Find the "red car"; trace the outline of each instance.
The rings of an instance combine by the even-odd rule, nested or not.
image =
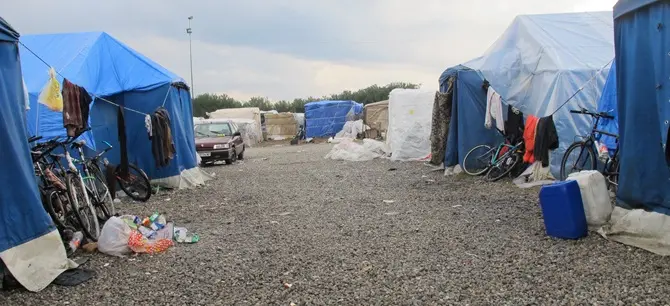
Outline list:
[[[195,142],[197,154],[200,156],[202,165],[210,165],[218,161],[224,161],[228,164],[231,164],[238,160],[244,159],[245,146],[241,134],[238,130],[238,126],[232,121],[227,119],[207,119],[199,122],[195,124]]]

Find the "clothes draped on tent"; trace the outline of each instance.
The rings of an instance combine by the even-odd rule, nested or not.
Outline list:
[[[455,75],[448,79],[447,91],[445,93],[441,92],[436,92],[433,110],[431,132],[431,159],[430,163],[434,165],[441,165],[444,161],[446,150],[446,145],[451,118],[452,108],[452,99]]]
[[[497,129],[504,133],[505,129],[503,111],[501,96],[490,86],[488,86],[487,91],[487,99],[485,119],[485,126],[490,129],[493,126],[492,121],[494,121]]]
[[[523,138],[524,128],[524,114],[519,110],[515,108],[508,104],[508,118],[505,122],[505,132],[506,138],[510,140],[513,144],[517,142]]]
[[[535,160],[540,161],[543,167],[549,167],[549,151],[558,148],[559,142],[557,131],[552,116],[548,116],[538,119],[534,144],[534,156]]]
[[[152,114],[152,132],[150,137],[149,137],[152,142],[152,152],[156,162],[156,166],[160,168],[169,165],[170,160],[174,158],[175,150],[174,144],[172,138],[172,134],[170,126],[170,118],[169,114],[165,108],[161,107]]]
[[[538,121],[538,118],[532,115],[529,115],[526,121],[525,127],[523,135],[525,146],[525,153],[523,159],[524,163],[532,163],[535,161],[534,152],[535,145],[536,129]]]
[[[124,111],[123,107],[118,107],[117,119],[118,137],[119,142],[120,146],[120,175],[125,178],[128,177],[129,171],[129,165],[127,147],[127,139],[125,118]]]
[[[76,85],[64,78],[62,88],[63,104],[63,125],[66,129],[68,136],[72,137],[78,134],[78,132],[88,127],[88,121],[90,105],[92,98],[84,88]]]

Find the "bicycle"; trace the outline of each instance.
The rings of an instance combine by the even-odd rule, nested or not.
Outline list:
[[[74,137],[67,137],[65,141],[58,141],[58,137],[46,143],[48,154],[51,158],[53,163],[58,164],[61,169],[60,173],[65,182],[65,187],[68,197],[70,206],[84,234],[96,242],[100,234],[100,227],[97,216],[96,210],[89,197],[85,183],[68,150],[67,145],[71,143],[82,134],[91,128],[79,131]],[[62,148],[64,154],[55,154],[51,153],[57,148]],[[62,166],[59,159],[65,159],[67,167]],[[35,152],[35,155],[41,155],[40,159],[46,156],[47,154]],[[52,202],[48,208],[54,208]],[[38,175],[49,175],[46,173],[41,173]],[[61,220],[56,211],[57,219]]]
[[[52,142],[35,145],[31,150],[31,155],[35,172],[40,181],[38,185],[38,190],[41,196],[44,209],[50,216],[56,226],[59,230],[72,229],[73,231],[81,227],[71,207],[70,194],[68,191],[64,178],[65,170],[57,158],[50,161],[46,158],[58,145]],[[41,135],[28,138],[29,144],[41,139]]]
[[[134,164],[130,163],[128,164],[128,175],[122,175],[122,165],[117,165],[114,169],[113,176],[123,192],[135,201],[147,202],[151,196],[151,187],[149,178],[145,172]],[[87,167],[98,180],[105,182],[107,177],[103,175],[102,167],[100,167],[101,160],[102,158],[102,164],[106,169],[110,165],[109,161],[102,156],[112,149],[112,145],[105,141],[103,141],[108,146],[99,153],[92,157],[85,159]]]
[[[105,221],[115,215],[116,211],[113,199],[105,181],[105,178],[98,167],[93,167],[89,159],[86,158],[83,150],[85,143],[82,141],[72,142],[71,148],[76,150],[79,154],[80,159],[73,159],[73,161],[81,166],[81,171],[80,173],[90,199],[95,209],[98,219]]]
[[[618,145],[618,135],[597,129],[598,124],[601,119],[614,119],[613,116],[605,112],[595,113],[582,108],[581,110],[570,110],[571,113],[577,114],[588,115],[596,119],[589,134],[585,136],[579,136],[584,140],[577,140],[570,145],[563,156],[561,164],[560,179],[564,180],[572,173],[584,170],[598,170],[598,161],[596,153],[595,146],[600,140],[603,135],[614,137]],[[619,148],[617,144],[617,147],[612,155],[608,155],[604,161],[603,170],[600,172],[605,176],[608,188],[615,192],[618,187],[619,163]],[[566,168],[570,154],[578,150],[579,154],[573,165],[567,173]]]
[[[524,142],[521,140],[514,145],[504,142],[494,148],[486,144],[479,145],[470,150],[466,155],[463,162],[463,170],[468,174],[474,176],[478,176],[486,173],[485,180],[489,182],[494,182],[499,180],[516,168],[520,161],[522,161],[522,157],[524,150]]]

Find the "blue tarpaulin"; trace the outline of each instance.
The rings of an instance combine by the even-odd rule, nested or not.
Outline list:
[[[29,135],[26,130],[26,100],[22,77],[18,43],[19,35],[5,20],[0,17],[0,143],[4,146],[0,150],[0,159],[4,163],[0,169],[0,185],[3,189],[0,193],[0,258],[6,269],[0,267],[0,270],[8,270],[20,284],[30,291],[39,291],[49,285],[57,276],[68,268],[68,262],[62,240],[52,220],[43,207],[37,184],[28,142]]]
[[[604,112],[614,116],[614,119],[601,118],[598,124],[598,130],[607,132],[618,135],[619,131],[617,106],[616,85],[616,65],[614,62],[611,66],[607,80],[603,89],[601,97],[598,104],[597,112]],[[618,145],[616,138],[606,135],[602,135],[600,141],[606,145],[609,151],[612,157]]]
[[[31,160],[25,121],[25,104],[18,50],[18,34],[6,23],[4,19],[0,18],[0,143],[4,144],[0,152],[0,160],[4,161],[0,175],[0,186],[4,187],[0,195],[0,249],[0,253],[6,250],[46,234],[55,229],[52,221],[42,206],[35,179],[34,169]]]
[[[621,162],[617,198],[619,202],[632,206],[643,206],[649,209],[668,214],[670,207],[670,170],[665,154],[668,130],[670,126],[670,4],[666,1],[642,0],[618,1],[614,9],[615,39],[617,74],[617,100],[618,106]]]
[[[559,148],[551,153],[551,171],[555,176],[559,175],[561,159],[568,146],[575,140],[577,135],[584,135],[589,132],[590,117],[569,114],[569,110],[584,107],[595,112],[609,69],[609,64],[614,57],[611,12],[590,12],[585,13],[550,14],[518,16],[503,34],[487,51],[484,55],[462,65],[479,72],[502,97],[505,102],[521,110],[525,115],[546,116],[553,114],[559,138]],[[464,104],[459,102],[459,115]],[[467,151],[471,148],[459,148],[459,151]],[[570,99],[575,93],[579,94]]]
[[[458,164],[462,165],[466,154],[474,147],[481,144],[486,144],[490,146],[495,146],[502,142],[502,136],[494,129],[487,129],[484,124],[484,120],[486,111],[486,93],[482,87],[483,80],[477,72],[464,66],[459,65],[448,69],[444,72],[440,78],[441,85],[440,90],[446,92],[446,82],[448,78],[454,76],[456,80],[452,97],[452,112],[446,151],[445,158],[445,166],[450,167]]]
[[[42,135],[46,138],[65,135],[61,113],[52,111],[37,102],[38,96],[48,79],[48,67],[43,60],[71,82],[85,88],[89,93],[125,107],[124,114],[125,118],[129,160],[144,170],[151,179],[174,177],[187,170],[197,166],[195,151],[191,99],[183,79],[125,45],[104,32],[90,32],[46,35],[30,35],[22,37],[21,41],[30,51],[22,47],[20,51],[22,67],[26,85],[30,95],[30,110],[28,114],[28,128],[31,134]],[[90,148],[101,150],[105,147],[103,140],[110,143],[116,148],[109,153],[109,160],[116,164],[119,160],[117,121],[118,107],[99,99],[94,99],[90,113],[91,132],[83,136]],[[161,105],[167,109],[171,117],[172,136],[177,152],[175,157],[166,168],[158,168],[152,154],[151,145],[145,123],[145,114],[151,114]]]
[[[330,137],[341,131],[345,123],[348,119],[361,114],[363,111],[363,105],[354,101],[319,101],[305,104],[306,137]]]

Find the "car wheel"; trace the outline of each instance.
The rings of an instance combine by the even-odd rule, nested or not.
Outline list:
[[[230,159],[225,160],[226,164],[231,164],[235,163],[235,162],[237,159],[237,154],[235,154],[235,150],[233,147],[232,152],[233,153],[230,158]]]

